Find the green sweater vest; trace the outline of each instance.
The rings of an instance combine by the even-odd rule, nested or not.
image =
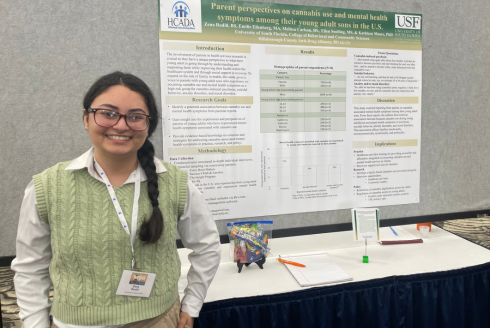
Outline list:
[[[50,276],[54,286],[54,300],[51,311],[52,315],[62,322],[77,325],[113,325],[134,322],[158,316],[171,306],[178,296],[177,286],[181,268],[175,242],[177,222],[185,207],[187,190],[187,173],[168,163],[163,163],[168,171],[159,175],[159,203],[164,219],[164,231],[158,243],[145,245],[137,237],[134,246],[137,265],[141,271],[156,273],[156,278],[150,298],[117,296],[116,292],[123,270],[131,270],[132,255],[129,237],[121,226],[110,196],[104,183],[92,178],[86,169],[64,171],[70,162],[60,163],[33,177],[38,208],[42,220],[50,225],[51,235],[52,259],[50,265]],[[126,184],[115,189],[116,194],[130,228],[135,184]],[[139,200],[138,232],[144,219],[151,215],[152,209],[146,181],[141,183],[141,194]]]

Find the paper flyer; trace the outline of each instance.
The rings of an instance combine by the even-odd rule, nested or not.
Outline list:
[[[356,241],[375,240],[380,241],[379,224],[379,209],[375,208],[356,208],[351,210],[354,240]]]

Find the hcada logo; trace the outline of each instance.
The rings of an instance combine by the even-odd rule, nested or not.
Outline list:
[[[189,6],[183,1],[177,1],[172,7],[172,17],[168,17],[168,27],[175,29],[181,29],[194,30],[195,26],[191,15],[191,11]]]

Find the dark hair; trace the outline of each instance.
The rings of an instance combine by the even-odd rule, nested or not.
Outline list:
[[[93,84],[86,94],[83,101],[84,115],[88,115],[86,111],[92,104],[95,99],[109,88],[113,86],[120,85],[124,86],[135,92],[139,93],[144,98],[151,117],[150,124],[148,130],[148,137],[141,148],[137,152],[138,159],[147,177],[148,194],[152,203],[153,211],[149,219],[142,223],[139,235],[140,240],[149,243],[156,243],[160,238],[164,229],[163,215],[158,205],[159,190],[158,187],[158,176],[154,162],[154,148],[152,144],[148,139],[156,129],[159,119],[158,111],[154,97],[149,87],[139,78],[131,74],[117,71],[101,77]]]

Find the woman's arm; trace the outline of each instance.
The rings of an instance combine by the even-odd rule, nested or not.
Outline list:
[[[51,304],[49,297],[49,290],[51,285],[51,281],[49,275],[49,266],[51,259],[50,229],[48,224],[44,223],[40,217],[37,207],[34,184],[31,180],[26,189],[21,208],[16,243],[16,257],[13,261],[11,267],[16,272],[14,278],[15,290],[20,311],[19,316],[24,322],[24,328],[47,328],[50,326],[49,317],[49,311]]]
[[[194,250],[189,256],[191,267],[187,273],[188,283],[182,303],[182,312],[186,312],[192,317],[197,317],[206,297],[207,290],[212,281],[220,263],[221,255],[219,236],[216,225],[212,216],[202,195],[192,182],[188,181],[187,190],[187,200],[184,212],[178,223],[178,232],[185,247]]]

